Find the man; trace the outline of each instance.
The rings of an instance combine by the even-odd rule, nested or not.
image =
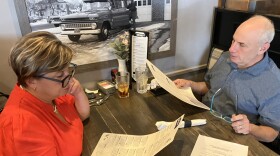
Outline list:
[[[179,79],[174,81],[178,88],[187,87],[191,87],[194,92],[204,95],[202,102],[210,106],[211,105],[215,111],[227,116],[231,117],[231,124],[236,133],[253,135],[258,141],[269,142],[275,141],[279,133],[280,127],[280,72],[276,65],[268,56],[267,51],[270,47],[270,43],[273,39],[275,32],[273,23],[268,18],[257,15],[259,16],[254,16],[241,24],[234,33],[232,43],[229,52],[224,52],[212,69],[209,70],[205,76],[205,82],[194,82],[189,80]]]
[[[127,7],[127,10],[128,8],[131,12],[131,17],[132,21],[133,29],[135,32],[136,26],[135,19],[137,19],[138,18],[137,13],[136,1],[132,1]]]

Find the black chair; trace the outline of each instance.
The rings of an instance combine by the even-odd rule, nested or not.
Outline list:
[[[272,142],[266,143],[268,142],[260,142],[275,152],[280,155],[280,133],[277,138]]]
[[[0,92],[0,114],[3,110],[6,102],[9,97],[9,95],[4,93]]]

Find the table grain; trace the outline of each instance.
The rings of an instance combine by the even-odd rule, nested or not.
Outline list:
[[[84,122],[83,156],[90,156],[98,142],[101,136],[105,132],[112,133],[136,135],[144,135],[157,132],[155,124],[158,121],[173,121],[183,114],[185,114],[185,119],[189,120],[194,119],[207,119],[207,124],[202,126],[179,129],[175,137],[174,141],[157,154],[157,156],[186,156],[190,155],[199,134],[244,145],[249,146],[248,156],[271,156],[278,155],[249,135],[236,134],[233,130],[229,123],[213,116],[209,111],[193,106],[181,101],[170,94],[166,94],[158,96],[154,96],[148,92],[144,94],[138,94],[135,87],[130,90],[130,98],[120,99],[116,93],[110,96],[104,104],[100,106],[95,106],[91,107],[90,118]]]

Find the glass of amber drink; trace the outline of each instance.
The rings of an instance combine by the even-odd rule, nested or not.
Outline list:
[[[117,72],[116,75],[116,81],[118,92],[119,97],[121,98],[125,98],[129,97],[129,85],[130,77],[129,72]]]

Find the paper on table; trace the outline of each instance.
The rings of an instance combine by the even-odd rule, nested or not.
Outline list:
[[[135,156],[133,155],[142,156],[153,156],[173,141],[176,133],[179,127],[179,123],[183,120],[184,116],[183,114],[181,117],[180,117],[165,128],[163,130],[147,135],[133,135],[119,134],[107,133],[103,133],[98,143],[91,156]]]
[[[205,156],[209,155],[218,156],[247,156],[248,154],[248,146],[246,146],[239,144],[226,141],[209,137],[201,135],[199,135],[195,145],[191,154],[191,156]]]
[[[190,87],[189,87],[185,89],[181,89],[177,88],[173,81],[171,80],[155,66],[148,60],[146,60],[146,62],[148,66],[154,77],[160,86],[173,95],[179,99],[189,104],[202,108],[209,110],[210,110],[208,106],[205,105],[196,99],[196,97],[194,96],[192,91]]]

